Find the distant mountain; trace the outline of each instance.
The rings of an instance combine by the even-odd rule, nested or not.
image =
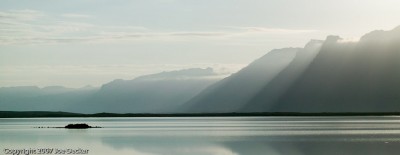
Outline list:
[[[276,76],[280,72],[291,62],[296,54],[301,48],[286,48],[272,51],[250,64],[238,72],[214,84],[203,91],[184,105],[183,109],[188,112],[233,112],[239,110],[243,106],[256,94],[260,91],[260,89]]]
[[[217,74],[212,68],[201,69],[197,68],[166,72],[138,77],[132,80],[115,80],[104,85],[100,88],[95,88],[88,86],[78,89],[67,88],[60,86],[53,86],[41,88],[34,86],[12,87],[6,87],[0,88],[0,111],[61,111],[87,113],[112,112],[117,113],[158,113],[177,112],[178,107],[187,101],[206,87],[219,80],[221,75]]]
[[[193,69],[189,69],[176,71],[166,72],[138,77],[132,80],[115,80],[102,86],[91,98],[87,100],[85,104],[81,104],[78,109],[72,110],[75,112],[91,113],[102,112],[127,113],[160,113],[177,112],[177,108],[208,86],[219,80],[219,75],[210,68],[203,69],[197,68]]]

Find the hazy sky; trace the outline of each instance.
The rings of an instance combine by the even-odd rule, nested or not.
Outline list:
[[[339,35],[345,38],[355,39],[370,31],[378,29],[388,30],[400,25],[400,1],[394,0],[251,0],[92,0],[0,0],[0,87],[10,86],[33,85],[43,86],[54,85],[62,85],[70,87],[81,87],[89,84],[97,86],[117,78],[126,79],[131,79],[139,75],[186,68],[201,67],[213,67],[223,74],[235,71],[274,48],[293,47],[301,47],[311,39],[323,39],[330,34]]]

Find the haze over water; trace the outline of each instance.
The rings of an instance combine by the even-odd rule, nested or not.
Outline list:
[[[264,154],[273,155],[362,155],[370,155],[374,154],[385,155],[400,153],[398,147],[400,143],[400,122],[399,117],[172,117],[167,118],[30,118],[0,119],[0,145],[2,150],[1,154],[5,154],[4,149],[28,149],[32,148],[75,149],[89,150],[89,154],[95,155],[102,154],[168,155],[184,155],[188,154],[195,155],[260,155]],[[81,129],[41,128],[34,127],[61,127],[71,123],[87,123],[93,126],[100,126],[104,128]]]

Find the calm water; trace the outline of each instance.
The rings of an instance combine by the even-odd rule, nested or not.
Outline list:
[[[387,155],[391,154],[396,155],[400,154],[400,117],[264,117],[210,117],[184,118],[50,118],[16,119],[0,119],[0,144],[1,154],[5,154],[4,149],[33,149],[46,148],[63,150],[68,149],[76,149],[89,150],[88,154],[95,155],[107,154],[122,155],[126,154],[133,155]],[[54,127],[64,126],[70,123],[87,123],[93,126],[100,126],[105,128],[87,129],[79,130],[56,128],[34,128],[39,126]]]

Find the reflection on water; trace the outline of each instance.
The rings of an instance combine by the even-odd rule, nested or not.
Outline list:
[[[206,117],[189,117],[187,118],[51,118],[29,119],[0,119],[0,149],[4,150],[5,148],[18,149],[28,148],[89,149],[89,154],[123,154],[148,155],[266,155],[378,155],[400,154],[400,117]],[[93,126],[101,126],[105,128],[81,130],[72,130],[56,128],[33,128],[39,126],[52,127],[63,126],[70,123],[87,123]]]

